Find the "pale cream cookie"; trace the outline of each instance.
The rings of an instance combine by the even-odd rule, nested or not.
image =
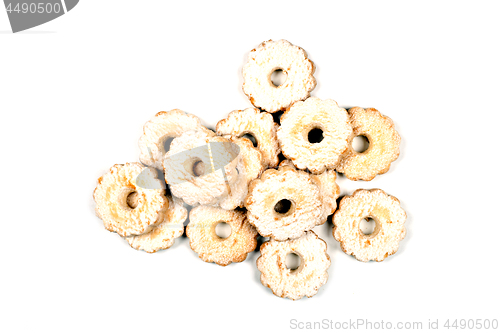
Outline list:
[[[316,85],[316,81],[313,75],[315,67],[312,61],[308,59],[306,52],[301,48],[292,44],[285,40],[274,41],[270,40],[260,44],[257,48],[252,50],[249,54],[247,63],[243,66],[243,91],[249,98],[253,105],[266,111],[273,112],[284,110],[293,103],[307,98]],[[276,70],[282,70],[286,75],[286,81],[277,87],[272,81],[271,76]]]
[[[168,201],[164,194],[165,190],[165,184],[157,178],[157,171],[152,168],[145,167],[139,163],[127,163],[125,164],[117,164],[112,167],[109,172],[98,179],[98,184],[94,192],[94,199],[96,203],[96,214],[103,220],[105,228],[110,231],[116,232],[121,236],[125,236],[138,235],[149,232],[161,221],[160,215],[164,213],[169,207]],[[136,194],[136,207],[132,208],[127,203],[128,196]]]
[[[144,125],[143,134],[140,138],[139,142],[140,154],[140,160],[143,164],[154,167],[161,170],[163,169],[162,163],[166,153],[165,146],[169,142],[174,138],[179,136],[187,131],[207,130],[201,123],[198,117],[184,112],[177,109],[169,111],[162,111],[158,113],[149,121]]]
[[[343,197],[339,205],[339,209],[335,213],[333,219],[334,226],[333,231],[333,235],[337,241],[339,241],[342,249],[346,254],[353,255],[357,260],[365,262],[372,260],[378,261],[382,261],[390,255],[394,254],[398,250],[399,242],[406,236],[406,230],[404,225],[406,218],[406,213],[401,207],[398,199],[385,193],[385,192],[379,189],[368,190],[360,189],[355,191],[352,195]],[[362,220],[369,218],[373,219],[375,223],[375,229],[369,234],[365,234],[360,228],[360,224]]]
[[[250,223],[254,225],[262,236],[282,240],[298,238],[306,231],[310,230],[314,227],[323,223],[323,206],[321,200],[321,194],[317,184],[313,181],[308,173],[296,169],[285,164],[277,169],[267,169],[260,178],[250,182],[249,191],[245,204],[248,211],[248,218]]]
[[[176,238],[180,237],[184,232],[184,222],[187,218],[188,214],[183,202],[181,199],[167,195],[169,203],[169,209],[161,213],[159,218],[162,221],[152,229],[154,230],[144,234],[136,236],[130,236],[125,238],[132,248],[138,250],[142,250],[149,253],[153,253],[159,250],[167,249],[173,245]],[[133,207],[138,204],[134,201],[136,196],[129,196],[129,205]]]
[[[221,120],[217,123],[216,130],[218,135],[230,135],[239,137],[249,134],[256,140],[256,146],[262,153],[265,167],[276,167],[279,161],[278,156],[281,151],[278,142],[276,134],[278,126],[274,121],[272,115],[266,112],[262,112],[255,108],[248,108],[244,110],[236,110],[231,112],[225,119]]]
[[[363,180],[368,181],[373,179],[376,175],[385,173],[389,170],[391,163],[397,159],[399,155],[399,147],[401,139],[390,118],[381,114],[378,110],[372,108],[364,109],[359,107],[355,107],[348,110],[353,131],[348,148],[343,155],[337,168],[337,171],[344,174],[349,180]],[[355,151],[352,146],[352,140],[357,136],[365,136],[369,143],[368,149],[362,152]]]
[[[260,248],[261,255],[257,261],[257,267],[261,273],[261,281],[263,285],[270,288],[275,295],[283,298],[287,297],[293,300],[297,300],[305,296],[311,297],[318,293],[318,289],[328,281],[328,269],[330,265],[330,259],[327,253],[327,244],[312,231],[308,231],[299,238],[293,240],[283,241],[271,240],[262,244]],[[294,270],[289,269],[286,264],[286,256],[291,253],[296,254],[300,259],[300,265]]]
[[[203,261],[208,262],[214,262],[219,265],[224,266],[234,262],[240,262],[245,260],[248,253],[254,250],[257,244],[257,232],[253,226],[247,222],[246,214],[240,211],[232,210],[225,210],[221,208],[209,206],[197,206],[191,210],[189,217],[190,221],[186,229],[186,233],[189,238],[192,250],[196,252]],[[227,223],[231,227],[231,232],[229,236],[225,238],[219,237],[216,232],[216,226],[222,222]]]
[[[334,169],[337,165],[341,156],[347,149],[352,133],[352,128],[349,122],[349,118],[346,110],[339,107],[335,101],[331,100],[324,100],[314,97],[310,97],[305,101],[296,102],[285,112],[281,118],[281,125],[277,132],[278,139],[284,156],[292,161],[297,168],[303,170],[307,169],[313,173],[317,174],[321,173],[327,169]]]

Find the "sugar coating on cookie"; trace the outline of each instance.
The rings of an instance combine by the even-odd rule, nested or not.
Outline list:
[[[400,136],[394,127],[392,120],[388,117],[381,114],[378,110],[372,108],[364,109],[359,107],[355,107],[348,110],[353,131],[348,148],[343,155],[336,171],[343,173],[349,180],[363,180],[368,181],[373,179],[376,175],[385,173],[389,170],[391,163],[397,159],[399,155]],[[365,136],[369,142],[369,146],[367,150],[363,152],[358,152],[353,149],[352,144],[352,140],[357,136]]]
[[[136,236],[130,236],[125,238],[132,248],[138,250],[142,250],[149,253],[153,253],[158,251],[167,249],[173,245],[176,238],[180,237],[184,232],[184,222],[187,218],[188,214],[183,202],[181,199],[167,195],[169,203],[169,207],[166,211],[161,213],[159,217],[160,221],[150,232]],[[135,201],[132,197],[130,201]],[[134,202],[129,205],[134,206]]]
[[[340,194],[340,189],[336,182],[336,174],[335,170],[326,170],[322,173],[317,175],[311,174],[312,179],[317,185],[320,191],[320,195],[323,209],[320,221],[326,222],[328,217],[334,213],[337,207],[337,203],[336,201]]]
[[[238,161],[236,157],[239,153],[231,150],[235,145],[228,139],[217,136],[211,131],[189,131],[174,139],[171,144],[170,149],[165,156],[164,163],[165,178],[173,195],[180,198],[189,205],[218,205],[220,201],[226,198],[231,190],[231,186],[238,180],[238,172],[236,168]]]
[[[247,63],[243,66],[243,91],[249,98],[253,105],[271,113],[285,109],[294,102],[306,99],[309,95],[310,91],[314,89],[316,85],[316,81],[313,75],[315,68],[311,60],[309,60],[305,51],[301,48],[292,44],[285,40],[274,41],[271,40],[261,43],[257,48],[252,50],[249,54]],[[271,75],[277,70],[282,70],[286,75],[286,81],[277,87],[271,80]]]
[[[282,240],[298,238],[306,231],[311,230],[314,226],[322,224],[323,208],[319,188],[312,180],[309,174],[286,165],[275,169],[267,169],[260,178],[255,180],[250,183],[248,195],[245,202],[248,213],[249,222],[254,225],[262,236]]]
[[[337,165],[341,156],[347,149],[352,133],[352,128],[349,121],[349,117],[346,110],[339,107],[335,101],[331,100],[324,100],[314,97],[310,97],[305,101],[296,102],[285,112],[281,118],[281,125],[276,133],[284,156],[292,161],[297,168],[303,170],[307,169],[313,173],[318,174],[327,169],[334,169]]]
[[[225,266],[233,262],[240,262],[245,260],[248,253],[254,250],[257,244],[256,238],[258,234],[254,227],[247,222],[246,214],[240,211],[230,210],[225,210],[219,207],[205,206],[197,206],[191,210],[189,217],[190,221],[186,229],[186,233],[189,239],[192,250],[196,252],[203,261],[208,262],[214,262],[219,265]],[[227,223],[231,227],[231,232],[229,236],[225,238],[219,237],[216,232],[216,226],[222,222]]]
[[[240,138],[232,136],[224,136],[223,139],[228,139],[232,142],[238,145],[240,149],[238,159],[236,166],[237,174],[234,181],[230,186],[230,191],[226,198],[220,200],[219,206],[224,209],[229,210],[244,206],[244,201],[248,193],[248,186],[251,181],[259,177],[264,170],[262,158],[262,153],[254,147],[251,141],[245,138]]]
[[[169,111],[162,111],[158,113],[149,121],[144,125],[143,134],[140,138],[139,142],[140,154],[140,161],[145,165],[154,167],[161,170],[163,169],[162,163],[166,152],[165,145],[174,138],[179,136],[185,132],[193,130],[207,130],[201,123],[198,117],[186,113],[177,109]]]
[[[160,223],[159,215],[169,208],[168,201],[164,194],[165,184],[157,178],[157,172],[154,168],[145,167],[139,163],[127,163],[125,164],[117,164],[112,167],[109,172],[98,179],[98,184],[94,192],[94,199],[96,203],[96,214],[103,220],[105,228],[110,231],[115,232],[122,236],[139,235],[151,231],[156,224]],[[136,207],[132,208],[127,203],[127,198],[136,192]]]
[[[337,205],[336,201],[340,194],[340,189],[336,182],[336,172],[333,170],[327,170],[322,173],[318,175],[310,174],[310,176],[313,181],[318,187],[320,194],[321,201],[322,205],[322,214],[320,220],[323,223],[327,221],[327,218],[335,212]],[[290,160],[283,160],[279,165],[280,167],[287,166],[295,169],[295,167]]]
[[[261,255],[257,261],[257,267],[261,273],[261,281],[263,285],[270,288],[275,295],[283,298],[287,297],[293,300],[297,300],[305,296],[311,297],[318,293],[318,289],[328,281],[328,269],[330,265],[330,259],[326,251],[327,247],[326,243],[321,239],[312,231],[308,231],[299,238],[293,240],[283,241],[271,240],[262,244],[260,249]],[[291,253],[298,255],[300,259],[300,263],[299,267],[293,270],[289,269],[286,264],[286,256]]]
[[[262,112],[255,108],[248,108],[244,110],[236,110],[231,112],[225,119],[221,120],[217,123],[216,129],[217,135],[230,135],[240,137],[248,134],[254,137],[257,143],[257,147],[262,153],[265,167],[276,167],[279,161],[278,156],[281,151],[278,142],[276,134],[278,126],[274,121],[272,115],[266,112]]]
[[[398,199],[385,193],[385,192],[379,189],[374,189],[370,190],[358,189],[350,196],[346,196],[340,201],[339,208],[335,213],[333,219],[334,226],[333,231],[333,235],[337,241],[339,241],[342,249],[346,254],[353,255],[357,260],[365,262],[372,260],[377,261],[382,261],[390,255],[394,254],[398,250],[399,242],[406,236],[406,230],[404,225],[406,218],[406,213],[401,207]],[[361,221],[369,217],[375,221],[375,227],[372,233],[368,234],[364,234],[360,228]]]

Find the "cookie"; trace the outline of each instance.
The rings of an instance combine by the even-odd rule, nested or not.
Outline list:
[[[271,40],[261,43],[257,48],[252,50],[249,54],[247,63],[243,66],[243,91],[247,95],[254,106],[262,109],[271,113],[285,109],[294,102],[308,98],[310,93],[316,86],[316,81],[313,75],[315,68],[313,62],[309,60],[305,51],[301,48],[292,44],[285,40],[274,41]],[[282,70],[286,75],[286,81],[277,87],[272,81],[271,76],[276,70]]]
[[[348,148],[343,155],[339,164],[337,167],[337,171],[344,174],[349,180],[363,180],[367,181],[371,180],[377,175],[385,173],[389,170],[391,163],[397,159],[399,155],[399,147],[401,139],[390,118],[381,114],[378,110],[372,108],[366,109],[355,107],[348,110],[353,131]],[[369,142],[368,148],[362,152],[355,151],[352,146],[352,140],[357,136],[365,136]]]
[[[333,219],[334,226],[333,231],[334,238],[339,241],[342,249],[346,254],[353,255],[357,260],[365,262],[372,260],[377,261],[382,261],[390,255],[394,254],[398,250],[399,242],[406,236],[406,230],[404,225],[406,218],[406,213],[401,207],[398,199],[385,193],[385,192],[379,189],[368,190],[360,189],[355,191],[352,195],[343,197],[339,205],[339,209],[335,213]],[[369,234],[365,234],[361,231],[360,226],[361,221],[368,218],[375,220],[375,229]]]

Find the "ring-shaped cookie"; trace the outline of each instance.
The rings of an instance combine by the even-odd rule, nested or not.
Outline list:
[[[173,140],[164,160],[164,171],[166,180],[173,195],[180,198],[189,205],[216,205],[228,197],[231,188],[239,178],[236,167],[240,159],[236,158],[239,152],[232,152],[230,148],[239,147],[235,144],[231,143],[229,139],[217,136],[212,131],[192,131],[186,132]]]
[[[143,134],[140,138],[139,142],[140,154],[140,161],[145,165],[154,167],[161,170],[163,169],[162,163],[166,152],[165,146],[174,138],[179,136],[187,131],[207,130],[201,123],[198,117],[184,112],[177,109],[169,111],[162,111],[158,113],[149,121],[144,125]]]
[[[109,172],[98,179],[98,184],[94,192],[94,199],[96,203],[96,213],[103,220],[105,228],[110,231],[116,232],[121,236],[139,235],[151,231],[156,224],[160,223],[159,216],[169,207],[167,198],[164,196],[165,188],[164,183],[157,178],[157,172],[154,168],[145,167],[139,163],[128,163],[124,164],[117,164],[112,167]],[[134,209],[127,204],[127,199],[132,193],[136,193],[137,206]]]
[[[188,213],[181,199],[167,195],[169,203],[169,208],[160,214],[161,222],[153,228],[153,230],[144,234],[136,236],[130,236],[125,238],[131,247],[137,250],[142,250],[149,253],[153,253],[159,250],[163,250],[167,249],[173,245],[176,238],[180,237],[184,232],[184,221],[186,220]],[[128,205],[135,206],[135,202]]]
[[[240,211],[232,210],[225,210],[217,207],[209,206],[197,206],[191,210],[189,217],[190,221],[186,229],[186,235],[188,236],[192,250],[196,252],[203,261],[208,262],[214,262],[219,265],[225,266],[233,262],[240,262],[245,260],[248,253],[254,250],[257,244],[256,238],[258,234],[254,227],[247,222],[246,214]],[[224,238],[219,237],[216,232],[216,226],[222,222],[227,223],[231,228],[231,233],[228,237]]]
[[[237,110],[230,112],[228,116],[217,123],[216,130],[218,135],[230,135],[240,137],[247,134],[253,136],[256,142],[256,147],[263,153],[263,160],[265,167],[277,167],[279,160],[278,156],[281,151],[278,142],[276,134],[278,126],[274,121],[272,115],[265,112],[261,112],[255,108],[248,108],[244,110]]]
[[[344,174],[349,180],[363,180],[368,181],[373,179],[376,175],[385,173],[389,170],[391,163],[397,159],[399,155],[399,146],[401,139],[394,127],[393,121],[388,117],[381,114],[378,110],[372,108],[364,109],[359,107],[355,107],[348,110],[353,132],[348,149],[343,155],[337,167],[337,171]],[[352,140],[357,136],[365,136],[369,143],[368,149],[362,152],[355,151],[352,146]]]
[[[323,214],[323,208],[320,191],[308,173],[286,165],[282,165],[277,169],[267,169],[260,178],[255,180],[250,183],[248,195],[245,202],[248,213],[249,222],[254,225],[262,236],[280,240],[299,238],[303,233],[325,222],[322,218]]]
[[[317,84],[313,75],[315,68],[311,60],[309,60],[305,51],[301,48],[292,44],[285,40],[274,41],[270,40],[261,44],[250,52],[247,63],[243,66],[243,91],[249,98],[253,105],[271,113],[285,109],[293,103],[297,101],[306,99],[309,95],[310,91],[314,89]],[[282,70],[287,76],[285,82],[278,86],[274,85],[271,79],[272,74],[277,70]]]
[[[328,279],[328,274],[327,270],[331,264],[327,251],[327,244],[312,231],[308,231],[299,238],[293,240],[283,241],[271,240],[262,244],[260,249],[261,255],[257,261],[257,267],[261,273],[261,283],[265,286],[270,288],[275,295],[283,298],[287,297],[293,300],[299,299],[305,296],[310,297],[314,296],[318,291],[320,287],[326,283]],[[286,256],[291,253],[298,255],[301,262],[298,268],[292,270],[287,267],[286,262]]]
[[[379,189],[368,190],[360,189],[355,191],[352,195],[343,197],[336,212],[333,217],[334,228],[333,229],[333,235],[337,241],[339,241],[342,249],[346,254],[353,255],[357,260],[365,262],[372,260],[378,261],[382,261],[390,255],[394,254],[398,250],[399,242],[406,236],[406,230],[404,224],[406,217],[405,211],[401,208],[399,200]],[[361,221],[368,218],[373,219],[376,224],[373,232],[369,234],[365,234],[361,231],[360,226]]]
[[[346,110],[339,107],[335,101],[331,100],[324,100],[314,97],[310,97],[305,101],[296,102],[285,112],[281,118],[281,125],[277,132],[278,139],[284,156],[292,161],[297,168],[303,170],[308,169],[313,173],[317,174],[321,173],[326,169],[335,169],[342,154],[348,147],[348,142],[352,133],[352,128],[349,122],[349,118]]]

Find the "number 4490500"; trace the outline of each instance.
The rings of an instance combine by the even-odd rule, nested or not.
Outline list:
[[[448,329],[491,329],[498,329],[498,320],[496,319],[491,320],[487,319],[467,319],[469,320],[463,319],[460,320],[456,319],[451,323],[449,318],[445,323],[444,327]]]
[[[61,5],[58,3],[17,3],[13,8],[12,3],[9,3],[6,8],[7,12],[10,13],[14,12],[17,13],[56,13],[61,13]]]

